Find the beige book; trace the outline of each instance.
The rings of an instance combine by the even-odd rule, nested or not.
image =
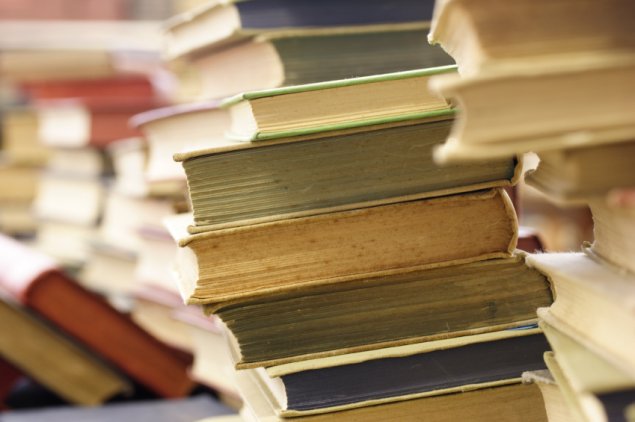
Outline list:
[[[547,308],[542,308],[537,312],[541,318],[540,325],[551,345],[562,377],[566,379],[567,386],[575,396],[576,404],[589,421],[609,420],[606,411],[597,395],[607,393],[613,393],[635,389],[635,378],[623,372],[605,360],[601,355],[597,354],[566,334],[566,331],[561,331],[556,327],[549,324],[552,319]]]
[[[591,201],[589,204],[593,216],[594,226],[594,240],[593,244],[585,249],[586,252],[600,257],[609,263],[635,275],[635,262],[633,258],[635,255],[635,209],[631,208],[608,205],[605,199]]]
[[[220,108],[217,100],[197,103],[184,104],[153,110],[136,115],[131,120],[131,124],[139,129],[147,140],[148,148],[147,166],[145,170],[145,176],[150,183],[173,181],[182,188],[185,181],[185,174],[181,165],[172,159],[173,154],[199,149],[231,145],[236,142],[226,139],[225,134],[230,124],[229,111]]]
[[[0,329],[3,333],[0,337],[0,355],[34,380],[69,402],[81,405],[97,405],[120,393],[129,392],[131,387],[127,381],[83,349],[23,309],[2,299],[0,303]]]
[[[558,385],[549,371],[550,370],[539,370],[537,371],[531,371],[523,373],[523,383],[531,383],[536,384],[539,388],[543,398],[548,419],[551,422],[568,422],[572,420],[572,415],[570,410]]]
[[[635,15],[629,0],[610,0],[602,2],[591,0],[555,0],[544,3],[530,0],[520,0],[512,2],[502,2],[495,0],[437,0],[428,40],[434,44],[440,44],[455,60],[462,74],[467,75],[485,73],[494,67],[503,66],[515,61],[530,65],[536,57],[569,57],[576,54],[606,50],[621,51],[632,50],[635,41],[631,25]]]
[[[517,220],[510,200],[502,188],[487,191],[385,205],[206,232],[183,237],[187,227],[183,225],[171,227],[171,233],[180,243],[177,265],[180,275],[179,285],[182,296],[189,303],[219,303],[307,286],[342,282],[354,279],[406,270],[472,262],[485,259],[510,256],[517,242]]]
[[[38,127],[37,114],[34,109],[20,108],[12,108],[3,112],[2,121],[2,152],[9,162],[14,164],[31,165],[39,166],[45,164],[47,160],[49,152],[44,146],[39,143],[38,136]]]
[[[632,167],[635,154],[635,140],[627,142],[581,148],[547,151],[538,154],[540,158],[540,162],[536,170],[527,174],[525,178],[527,184],[538,189],[555,201],[566,204],[585,204],[590,201],[601,202],[607,195],[610,190],[615,188],[635,186],[635,173]]]
[[[635,378],[635,357],[632,352],[635,348],[635,336],[627,335],[635,330],[635,277],[620,273],[614,269],[602,264],[582,253],[552,253],[548,254],[529,255],[526,260],[527,264],[545,274],[551,281],[555,294],[555,300],[548,313],[541,315],[550,324],[574,338],[595,353],[600,355],[609,363],[630,376]]]
[[[0,163],[0,202],[5,203],[21,203],[33,201],[38,192],[39,176],[40,171],[36,168],[11,165]]]
[[[121,249],[111,245],[91,242],[90,254],[86,262],[82,268],[78,276],[78,280],[82,285],[91,290],[104,295],[112,299],[121,298],[127,298],[136,288],[134,273],[136,266],[136,255],[124,249]]]
[[[635,107],[635,81],[632,77],[635,66],[635,55],[622,56],[599,54],[568,60],[544,59],[536,60],[532,65],[513,70],[496,68],[484,74],[461,78],[457,75],[440,75],[431,80],[431,88],[455,101],[460,112],[448,140],[436,152],[435,158],[442,162],[454,160],[469,160],[510,156],[531,151],[540,152],[569,148],[591,147],[602,144],[628,141],[635,138],[635,128],[630,111]]]
[[[549,370],[557,384],[562,394],[564,401],[566,404],[574,421],[585,422],[599,422],[601,421],[596,419],[590,420],[584,412],[580,402],[574,391],[571,387],[567,378],[564,374],[553,352],[546,352],[544,356],[545,362]]]
[[[455,66],[444,66],[425,69],[400,72],[300,85],[290,87],[247,92],[228,99],[222,105],[229,110],[231,121],[229,136],[244,141],[271,139],[297,136],[321,134],[325,132],[349,129],[372,129],[372,124],[384,124],[416,119],[425,119],[432,120],[436,117],[451,114],[448,104],[439,94],[430,91],[427,87],[431,76],[442,74],[455,74]]]
[[[101,209],[103,202],[104,189],[101,179],[96,177],[76,177],[71,175],[57,174],[49,172],[40,176],[38,191],[34,203],[35,212],[38,218],[51,221],[74,224],[88,227],[96,224],[101,214]]]

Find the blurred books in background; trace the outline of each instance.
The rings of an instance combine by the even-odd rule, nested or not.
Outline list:
[[[51,20],[0,22],[0,74],[2,81],[2,160],[0,164],[0,230],[27,243],[33,250],[1,237],[0,284],[3,290],[0,395],[10,407],[12,387],[23,373],[71,404],[93,404],[150,397],[181,398],[205,390],[240,412],[243,420],[385,420],[418,420],[424,412],[431,420],[567,420],[572,417],[607,421],[631,405],[632,338],[614,339],[630,330],[631,212],[605,202],[611,188],[632,186],[629,163],[631,43],[625,24],[633,8],[618,0],[606,7],[586,2],[584,12],[567,0],[548,7],[525,1],[512,5],[467,1],[316,1],[307,0],[82,2],[58,0],[38,9],[32,2],[1,2],[2,17]],[[15,420],[119,417],[188,420],[232,412],[229,408],[201,397],[177,401],[106,404],[103,408],[7,413]],[[591,238],[590,203],[595,221],[595,243],[582,254],[525,254],[543,250],[568,250]],[[577,206],[563,211],[544,196]],[[29,331],[33,341],[17,335]],[[593,278],[607,279],[600,288]]]

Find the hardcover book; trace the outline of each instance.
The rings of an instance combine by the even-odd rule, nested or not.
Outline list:
[[[231,121],[229,137],[245,141],[251,141],[309,135],[317,135],[339,130],[372,128],[372,125],[396,123],[418,119],[433,120],[434,117],[452,115],[448,103],[439,95],[429,90],[427,86],[431,77],[435,75],[455,73],[455,66],[444,66],[425,69],[353,78],[243,93],[226,100],[222,105],[229,110]]]
[[[635,175],[632,168],[632,158],[635,154],[635,141],[627,141],[626,142],[581,148],[558,150],[539,153],[540,161],[537,169],[526,175],[525,179],[527,184],[538,189],[557,202],[568,204],[585,204],[591,201],[601,202],[612,189],[635,186]]]
[[[635,295],[635,285],[633,276],[603,265],[583,253],[548,253],[527,256],[527,264],[548,276],[554,288],[555,301],[546,313],[541,314],[542,319],[550,318],[546,321],[551,325],[556,325],[559,330],[565,332],[591,350],[601,355],[626,374],[635,377],[635,360],[631,352],[635,346],[635,337],[624,334],[633,332],[635,325],[632,300]]]
[[[493,190],[391,204],[219,230],[186,236],[186,226],[180,224],[171,226],[172,237],[179,240],[180,247],[177,265],[180,276],[179,284],[182,297],[189,303],[217,303],[315,285],[337,283],[374,274],[385,275],[409,269],[418,269],[469,262],[498,257],[509,257],[517,242],[517,223],[511,202],[503,190]]]
[[[530,65],[533,60],[542,57],[564,57],[568,59],[587,52],[610,51],[630,54],[635,43],[631,28],[635,14],[628,0],[611,0],[600,3],[592,0],[559,0],[545,4],[529,0],[515,1],[513,6],[493,0],[437,0],[428,40],[432,43],[441,45],[456,61],[462,74],[467,75],[490,72],[495,67],[514,65]]]
[[[558,59],[537,60],[519,70],[499,69],[490,71],[485,74],[461,78],[457,75],[441,75],[431,80],[432,89],[460,103],[460,112],[447,142],[436,151],[435,157],[442,162],[453,160],[469,160],[509,156],[531,151],[538,153],[569,148],[594,147],[599,145],[628,141],[635,138],[635,129],[629,112],[635,105],[635,85],[631,77],[635,64],[635,56],[587,55],[575,60],[569,60],[564,56]],[[512,101],[511,98],[522,98],[522,101]]]
[[[334,413],[320,414],[302,417],[304,422],[330,422],[334,421],[361,422],[375,422],[386,421],[387,415],[393,420],[412,422],[420,421],[423,414],[427,419],[443,422],[451,422],[459,420],[481,421],[502,420],[512,420],[522,422],[547,421],[546,415],[539,390],[535,385],[525,385],[518,383],[494,388],[488,388],[438,396],[387,403],[382,405],[357,408]],[[240,371],[238,378],[242,394],[247,398],[245,407],[241,413],[245,421],[280,422],[288,419],[279,417],[271,404],[262,384],[246,371]]]
[[[8,292],[10,296],[48,321],[63,330],[76,340],[121,370],[129,376],[158,394],[167,397],[178,397],[187,395],[194,385],[187,375],[187,369],[191,362],[191,356],[178,352],[157,340],[131,321],[129,317],[120,313],[110,306],[105,300],[86,290],[59,270],[49,258],[28,249],[14,240],[0,236],[0,247],[4,252],[0,257],[0,286]]]
[[[550,305],[552,301],[549,285],[543,275],[526,267],[522,254],[511,258],[486,260],[468,264],[404,272],[383,276],[362,278],[343,283],[292,290],[249,300],[241,300],[218,307],[206,306],[206,312],[215,312],[224,322],[236,341],[236,359],[238,368],[250,368],[369,350],[486,332],[527,325],[535,322],[535,308]]]
[[[22,308],[4,297],[0,297],[0,357],[37,382],[71,403],[82,405],[97,405],[119,394],[129,393],[131,389],[129,382],[111,369],[85,349]],[[6,373],[2,367],[0,378],[3,380],[13,372]]]
[[[307,0],[263,0],[256,2],[233,1],[219,2],[211,2],[185,13],[175,16],[167,22],[165,54],[169,58],[190,54],[198,50],[208,48],[218,48],[253,37],[261,33],[280,29],[323,28],[359,25],[360,26],[414,22],[425,22],[431,20],[433,1],[429,0],[422,1],[402,0],[388,2],[378,1],[350,0],[344,3],[336,0],[328,0],[317,3]]]
[[[342,362],[328,358],[321,360],[304,362],[295,368],[291,365],[252,370],[262,381],[280,416],[299,416],[337,411],[386,403],[516,383],[520,381],[522,371],[544,369],[543,353],[549,348],[545,338],[537,329],[513,330],[414,344],[409,347],[390,348],[378,350],[371,354],[345,355]]]
[[[254,38],[218,51],[201,52],[188,59],[199,72],[201,81],[200,99],[221,98],[247,91],[320,82],[418,69],[453,64],[452,60],[441,48],[428,46],[424,41],[429,26],[425,23],[407,23],[361,27],[349,27],[296,29],[266,32]],[[259,72],[252,71],[255,63]]]
[[[344,210],[367,205],[375,205],[429,197],[434,197],[494,187],[515,185],[520,171],[520,163],[513,159],[486,161],[440,167],[433,162],[433,147],[445,140],[453,120],[440,120],[432,122],[413,121],[405,125],[381,129],[363,128],[364,132],[329,136],[324,134],[318,139],[307,139],[258,142],[178,154],[187,175],[189,193],[193,208],[194,224],[189,230],[194,233],[221,227],[238,226]]]

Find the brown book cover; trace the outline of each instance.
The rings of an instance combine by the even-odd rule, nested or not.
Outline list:
[[[56,265],[47,256],[41,255],[4,236],[0,236],[0,248],[3,252],[0,256],[0,285],[14,298],[27,307],[30,308],[77,340],[115,365],[129,376],[164,397],[180,397],[188,394],[194,383],[187,377],[187,371],[192,361],[192,356],[176,350],[160,342],[135,324],[128,316],[121,314],[100,297],[86,290],[73,280],[57,269]]]

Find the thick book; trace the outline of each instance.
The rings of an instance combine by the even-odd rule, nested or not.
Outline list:
[[[594,241],[591,246],[585,245],[585,251],[591,255],[599,257],[609,264],[635,275],[635,263],[633,259],[635,255],[635,208],[607,204],[606,198],[596,200],[590,201],[589,205],[593,218]]]
[[[131,386],[127,380],[112,370],[96,357],[60,332],[56,331],[44,322],[4,297],[0,297],[0,357],[40,384],[69,402],[82,405],[97,405],[117,395],[130,392]],[[3,371],[0,375],[2,379],[9,375]]]
[[[399,0],[390,2],[355,0],[344,2],[333,0],[322,1],[318,3],[307,0],[271,0],[248,2],[231,0],[226,2],[211,2],[185,13],[176,16],[168,21],[165,50],[166,56],[173,58],[207,48],[217,48],[252,37],[264,32],[281,29],[324,28],[356,25],[361,26],[414,22],[426,22],[431,20],[434,1],[430,0],[421,1]]]
[[[605,359],[602,355],[595,353],[571,337],[565,331],[561,331],[556,327],[548,322],[553,321],[545,307],[538,310],[541,317],[540,325],[553,350],[554,354],[545,360],[551,360],[551,366],[558,366],[555,374],[561,380],[569,394],[566,399],[571,402],[573,408],[586,416],[587,420],[616,420],[611,416],[621,413],[623,418],[625,406],[635,403],[635,378],[625,373]]]
[[[540,162],[536,170],[527,173],[525,179],[528,185],[536,188],[547,195],[551,199],[558,202],[568,204],[585,204],[594,200],[598,202],[602,201],[612,189],[635,186],[635,173],[632,168],[632,158],[635,154],[635,141],[629,141],[612,144],[543,152],[538,154]]]
[[[293,141],[248,143],[231,147],[201,150],[177,155],[187,174],[188,188],[193,210],[194,225],[189,230],[194,233],[222,227],[239,226],[257,223],[345,210],[365,205],[376,205],[408,200],[441,196],[515,184],[520,173],[520,162],[512,158],[439,167],[433,160],[433,147],[445,140],[453,120],[447,119],[430,122],[411,122],[407,125],[343,135]]]
[[[190,303],[219,303],[313,285],[338,283],[374,274],[378,275],[407,270],[470,262],[497,257],[509,257],[517,242],[517,221],[510,200],[503,190],[496,189],[486,191],[384,205],[205,232],[187,236],[187,224],[172,225],[171,233],[180,243],[177,265],[180,274],[179,287],[184,300]]]
[[[545,369],[542,354],[550,348],[539,329],[521,330],[510,330],[434,342],[419,343],[406,347],[381,349],[372,354],[346,355],[343,362],[328,358],[315,361],[307,361],[295,368],[290,365],[283,367],[260,368],[255,371],[269,391],[281,416],[298,416],[342,410],[428,396],[432,396],[519,382],[523,371]]]
[[[60,271],[48,257],[31,250],[13,240],[6,237],[0,237],[0,245],[3,253],[0,257],[0,286],[4,289],[16,300],[68,334],[73,338],[121,370],[130,377],[158,394],[167,397],[180,397],[188,394],[193,386],[193,382],[187,377],[187,369],[191,363],[192,357],[169,347],[157,340],[131,321],[129,317],[117,311],[102,298],[88,291]]]
[[[142,133],[148,144],[148,155],[145,176],[149,182],[179,181],[182,188],[185,180],[185,174],[182,167],[172,159],[173,154],[181,152],[230,145],[236,142],[226,139],[225,134],[230,125],[230,116],[227,110],[219,107],[219,101],[207,101],[188,104],[181,104],[152,110],[136,115],[130,120],[130,124]]]
[[[550,306],[552,299],[549,284],[542,275],[526,266],[520,254],[512,258],[481,261],[468,264],[399,273],[377,277],[370,277],[339,284],[304,288],[224,305],[218,308],[206,307],[207,311],[216,313],[231,332],[237,343],[237,367],[242,368],[266,366],[393,346],[409,344],[528,325],[535,322],[535,308],[542,306]]]
[[[504,420],[524,422],[547,421],[540,393],[536,386],[517,383],[498,387],[464,391],[465,392],[393,402],[375,406],[362,407],[338,412],[306,416],[300,419],[304,422],[330,422],[334,421],[361,422],[377,422],[389,420],[413,422],[420,421],[424,414],[426,419],[443,422],[453,422],[459,420],[481,421]],[[241,413],[246,422],[280,422],[288,419],[278,416],[260,380],[247,371],[240,371],[238,375],[239,386],[247,404]]]
[[[549,316],[548,324],[556,326],[596,353],[602,356],[626,374],[635,377],[635,360],[632,351],[635,346],[635,337],[625,334],[632,332],[635,328],[632,299],[635,294],[635,277],[599,263],[592,258],[582,253],[553,253],[549,254],[528,255],[527,264],[548,276],[553,286],[555,297],[554,303],[545,315],[541,315],[542,320]]]
[[[360,27],[351,27],[296,29],[266,32],[257,37],[217,51],[199,53],[188,60],[200,73],[201,86],[200,90],[201,98],[211,99],[224,97],[248,91],[320,82],[454,64],[451,58],[440,48],[427,45],[425,39],[428,27],[426,23],[409,23]],[[255,63],[258,67],[258,72],[251,71]]]
[[[441,161],[479,159],[509,156],[531,151],[538,153],[560,149],[588,147],[627,141],[635,138],[635,128],[629,112],[635,105],[635,82],[631,76],[635,68],[635,56],[602,55],[590,55],[574,60],[567,60],[566,56],[535,61],[519,70],[493,69],[485,74],[461,78],[457,75],[439,75],[431,80],[432,89],[458,102],[461,110],[447,142],[436,151],[436,158]],[[522,101],[512,100],[521,97]]]
[[[512,4],[493,0],[437,0],[428,40],[434,44],[439,44],[455,59],[463,75],[485,73],[494,67],[516,64],[525,65],[540,57],[557,56],[571,58],[578,54],[601,51],[631,52],[635,42],[631,29],[631,24],[635,16],[629,0],[611,0],[600,3],[592,0],[563,0],[546,4],[529,0],[516,1]]]
[[[238,140],[251,141],[311,135],[349,129],[362,130],[378,124],[388,124],[420,119],[428,119],[452,114],[449,105],[440,95],[429,90],[428,85],[430,78],[435,75],[456,73],[455,66],[443,66],[417,70],[359,77],[242,93],[226,100],[222,104],[230,113],[231,121],[228,136]]]
[[[173,400],[150,400],[120,403],[113,403],[98,407],[88,408],[66,407],[56,407],[34,410],[28,409],[11,411],[3,413],[2,418],[3,422],[33,422],[45,420],[51,422],[86,421],[94,422],[129,421],[178,422],[194,422],[215,415],[231,415],[235,412],[209,395],[201,394],[193,397]]]

